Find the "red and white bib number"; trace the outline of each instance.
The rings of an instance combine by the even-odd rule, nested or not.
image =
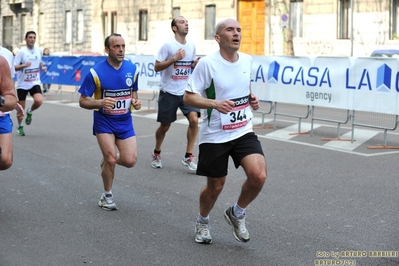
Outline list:
[[[35,69],[26,69],[24,72],[24,81],[27,82],[33,82],[39,80],[39,75],[40,73],[38,68],[33,68]]]
[[[112,115],[116,115],[125,114],[129,111],[132,100],[131,97],[131,89],[126,89],[128,90],[122,90],[114,91],[104,90],[104,97],[109,97],[117,99],[114,105],[111,109],[103,109],[103,113]]]
[[[191,61],[176,61],[174,65],[174,69],[172,75],[172,79],[177,80],[187,80],[191,72]]]
[[[249,105],[247,105],[244,109],[240,108],[233,108],[233,110],[226,114],[221,114],[222,129],[226,131],[233,130],[240,128],[245,127],[250,120],[252,119],[253,115],[253,114]]]

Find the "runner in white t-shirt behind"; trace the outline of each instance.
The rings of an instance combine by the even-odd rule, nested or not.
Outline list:
[[[36,41],[36,33],[33,31],[28,31],[25,36],[26,47],[20,49],[15,57],[14,63],[17,74],[17,94],[19,102],[24,110],[25,108],[26,98],[29,92],[34,101],[31,107],[27,111],[25,121],[26,125],[30,125],[32,121],[32,112],[41,106],[43,99],[42,93],[40,85],[41,84],[40,75],[40,69],[46,73],[47,69],[42,62],[42,51],[34,46]],[[17,117],[18,123],[18,136],[25,136],[24,129],[22,123],[24,118]]]
[[[189,76],[199,60],[196,56],[196,50],[194,44],[186,40],[186,36],[188,33],[188,22],[183,16],[178,16],[171,21],[171,28],[175,36],[170,40],[163,44],[157,55],[154,68],[157,72],[162,71],[162,75],[160,85],[160,91],[158,101],[158,112],[157,121],[161,123],[155,134],[156,143],[152,156],[151,166],[154,168],[162,168],[161,155],[161,147],[166,134],[172,124],[177,118],[177,109],[179,108],[189,121],[187,133],[187,140],[186,153],[182,160],[182,164],[188,167],[190,170],[195,171],[197,167],[193,153],[193,150],[198,130],[198,119],[200,116],[200,110],[189,106],[184,103],[183,97]]]
[[[188,82],[184,99],[187,104],[205,110],[199,134],[199,159],[196,175],[207,176],[207,184],[201,192],[199,199],[199,214],[197,218],[195,230],[195,242],[208,244],[212,242],[210,231],[209,215],[225,184],[228,168],[229,157],[232,157],[235,167],[243,166],[246,176],[246,181],[242,184],[241,192],[235,204],[227,208],[224,213],[226,221],[232,226],[234,237],[241,242],[248,242],[250,238],[245,222],[246,213],[245,209],[257,196],[261,190],[266,180],[266,163],[261,145],[252,128],[252,109],[256,111],[259,107],[259,100],[250,90],[252,59],[249,55],[238,52],[242,37],[240,24],[235,19],[225,19],[218,23],[216,27],[215,39],[219,45],[220,50],[200,60]]]

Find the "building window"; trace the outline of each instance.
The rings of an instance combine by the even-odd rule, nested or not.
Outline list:
[[[20,31],[21,35],[21,41],[25,39],[26,29],[26,14],[22,14],[21,17],[21,22],[20,20],[21,28],[20,26],[21,33]]]
[[[174,18],[175,18],[179,16],[180,16],[180,7],[173,7],[173,12],[172,10],[173,14],[172,13],[173,17]]]
[[[44,40],[45,36],[44,35],[46,31],[45,32],[44,24],[45,26],[44,21],[44,13],[40,13],[39,16],[39,38],[42,40]]]
[[[64,34],[65,38],[65,42],[67,43],[71,43],[72,39],[72,15],[70,11],[66,11],[65,14],[65,29],[64,27],[65,32]]]
[[[352,0],[339,0],[338,3],[338,39],[349,39],[350,37],[350,33],[349,29],[351,28],[350,22],[351,24],[351,18],[350,1],[354,1]]]
[[[13,16],[4,16],[2,26],[3,24],[2,39],[2,46],[10,50],[11,52],[13,49],[12,45],[13,43]]]
[[[117,29],[117,12],[115,11],[111,13],[111,33],[115,33],[118,32]]]
[[[205,8],[205,39],[208,40],[212,40],[214,39],[215,31],[215,24],[216,10],[216,6],[214,5],[207,5]]]
[[[103,12],[102,16],[103,22],[102,20],[103,24],[103,33],[104,37],[106,37],[110,35],[109,32],[109,27],[108,14],[107,12]]]
[[[84,19],[83,10],[77,10],[77,25],[76,23],[77,29],[77,37],[76,35],[77,40],[75,41],[80,42],[82,42],[84,37]]]
[[[391,3],[391,39],[399,39],[399,0],[392,0]]]
[[[290,14],[289,18],[290,28],[292,32],[292,36],[295,37],[303,37],[303,0],[291,0],[290,5]]]
[[[139,13],[139,40],[142,41],[147,41],[148,37],[147,35],[148,25],[148,11],[146,10],[140,10]]]

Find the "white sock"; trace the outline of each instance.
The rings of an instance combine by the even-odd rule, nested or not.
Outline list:
[[[30,107],[27,111],[27,113],[31,114],[32,112],[31,108]]]
[[[235,217],[236,215],[236,218],[240,218],[245,217],[246,213],[245,212],[245,208],[242,208],[235,203],[233,207],[233,213]]]
[[[112,190],[108,191],[104,191],[104,195],[111,194],[109,195],[113,196]]]
[[[207,217],[203,217],[199,214],[198,213],[197,222],[198,223],[209,223],[209,214]]]

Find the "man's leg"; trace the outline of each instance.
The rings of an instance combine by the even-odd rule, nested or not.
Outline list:
[[[248,231],[245,224],[245,208],[257,197],[263,186],[265,182],[266,178],[266,164],[264,156],[260,154],[255,153],[246,156],[242,159],[240,163],[244,170],[247,176],[247,178],[243,185],[237,202],[234,206],[230,207],[226,210],[224,215],[227,222],[231,225],[233,230],[233,234],[236,239],[241,242],[248,242],[250,238]]]
[[[30,108],[31,111],[37,110],[42,104],[43,100],[43,95],[40,93],[35,93],[34,95],[33,93],[33,97],[32,95],[34,101],[31,107]],[[40,90],[40,87],[39,88]]]
[[[117,151],[115,145],[115,136],[112,134],[100,133],[102,134],[96,134],[97,140],[103,155],[104,161],[101,171],[101,175],[103,180],[104,190],[107,191],[111,191],[114,177],[114,169],[117,162]]]
[[[0,170],[6,170],[6,169],[10,168],[13,162],[13,155],[12,144],[13,146],[12,140],[12,136],[11,132],[6,134],[0,134],[0,145],[1,149],[0,166]]]
[[[205,188],[201,191],[199,203],[200,212],[197,218],[195,229],[195,242],[204,244],[208,244],[212,243],[212,238],[210,232],[210,228],[209,215],[218,197],[222,191],[226,178],[226,177],[217,178],[213,178],[207,177],[207,184]]]
[[[197,137],[198,129],[198,116],[197,112],[190,112],[187,116],[187,118],[189,122],[189,124],[187,132],[187,146],[186,153],[193,153],[194,145]]]
[[[152,159],[151,166],[154,168],[162,168],[161,153],[161,149],[163,141],[165,137],[166,133],[169,129],[171,125],[170,123],[168,124],[166,124],[160,123],[160,125],[156,131],[155,136],[156,141],[154,150],[152,156],[153,157]]]
[[[170,123],[168,124],[166,124],[160,123],[160,125],[156,131],[155,136],[156,141],[155,148],[158,151],[162,150],[161,149],[162,144],[165,137],[166,133],[169,129],[171,125]]]
[[[237,203],[241,208],[246,208],[258,195],[260,191],[261,191],[266,180],[266,162],[264,156],[260,154],[252,154],[243,158],[241,162],[241,166],[243,167],[246,174],[247,178],[242,187],[242,189],[239,197]]]
[[[129,138],[121,140],[122,139],[116,139],[116,145],[118,148],[119,152],[119,156],[116,160],[116,164],[124,166],[129,168],[134,167],[137,161],[137,148],[136,137],[134,136]]]
[[[115,136],[112,134],[108,134],[104,133],[98,134],[97,132],[96,137],[103,155],[103,161],[101,165],[101,175],[103,180],[104,192],[101,197],[99,202],[99,206],[105,210],[117,210],[116,205],[113,200],[112,188],[114,176],[114,171],[117,160],[117,153],[115,145]]]
[[[210,212],[212,209],[218,197],[222,191],[225,183],[226,177],[216,178],[207,177],[207,184],[203,190],[201,191],[200,196],[199,202],[200,214],[203,218],[209,216]]]

